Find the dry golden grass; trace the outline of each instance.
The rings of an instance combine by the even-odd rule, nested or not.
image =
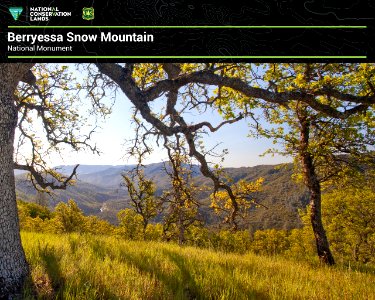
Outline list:
[[[101,237],[74,234],[60,235],[29,233],[23,232],[22,237],[25,250],[32,272],[32,278],[25,288],[24,293],[25,299],[192,299],[375,299],[375,277],[373,273],[317,266],[304,262],[298,262],[279,257],[262,257],[250,253],[245,255],[228,254],[167,243],[125,241],[114,237]]]

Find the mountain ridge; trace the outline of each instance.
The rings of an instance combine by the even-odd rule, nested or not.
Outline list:
[[[298,216],[298,209],[304,208],[308,201],[308,195],[306,189],[292,180],[293,164],[282,164],[280,165],[260,165],[252,167],[223,168],[232,177],[234,182],[242,179],[253,181],[261,177],[265,178],[262,191],[257,194],[257,201],[269,209],[260,208],[251,212],[250,216],[246,222],[252,230],[269,228],[288,229],[300,227],[301,223]],[[51,209],[60,201],[67,202],[71,197],[86,214],[96,215],[116,223],[116,215],[119,210],[131,206],[125,187],[121,186],[122,178],[121,174],[134,168],[134,165],[81,165],[77,171],[77,181],[75,185],[63,190],[54,191],[54,195],[50,200]],[[144,166],[146,177],[153,179],[157,187],[158,194],[169,187],[169,179],[163,169],[165,164],[161,162]],[[32,201],[37,197],[34,189],[26,179],[26,174],[18,174],[16,178],[17,196],[23,200]],[[207,222],[216,223],[217,219],[209,207],[209,200],[206,195],[202,195],[200,200],[203,204],[202,209]],[[198,183],[212,186],[211,180],[201,175],[196,175]],[[71,172],[74,166],[58,166],[65,173]],[[198,171],[197,165],[194,171]]]

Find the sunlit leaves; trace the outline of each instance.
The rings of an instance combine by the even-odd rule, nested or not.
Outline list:
[[[323,219],[325,222],[333,250],[335,250],[338,256],[346,260],[350,260],[365,263],[374,262],[375,250],[375,204],[374,200],[375,194],[373,189],[363,180],[361,187],[355,187],[348,185],[324,195],[322,204],[323,208]]]
[[[301,126],[300,119],[306,116],[309,129],[308,145],[303,147],[312,157],[316,168],[322,181],[329,179],[335,174],[339,172],[340,167],[335,161],[335,157],[342,155],[358,156],[371,150],[371,145],[375,144],[374,126],[375,122],[373,105],[368,107],[365,112],[351,115],[344,119],[336,119],[328,116],[323,112],[317,111],[302,102],[291,99],[287,106],[274,105],[262,103],[259,108],[263,110],[262,123],[256,124],[250,121],[250,126],[253,135],[259,135],[273,139],[274,143],[282,146],[269,153],[275,152],[293,157],[301,154]],[[374,64],[321,64],[312,63],[308,64],[268,64],[263,79],[270,81],[278,92],[288,91],[305,92],[311,95],[315,95],[315,101],[324,104],[341,111],[345,111],[351,108],[356,104],[336,99],[330,92],[331,89],[355,95],[374,95],[372,88],[374,80]],[[243,107],[243,103],[238,103],[238,107]]]
[[[240,212],[241,217],[245,217],[251,207],[257,206],[258,204],[254,195],[257,192],[261,191],[262,185],[264,181],[263,177],[253,182],[249,182],[242,179],[237,182],[231,186],[231,188],[237,200]],[[217,214],[227,218],[230,213],[233,209],[233,203],[228,195],[227,191],[222,190],[215,193],[211,194],[211,206]]]
[[[148,87],[158,80],[165,79],[166,77],[163,70],[161,66],[161,64],[145,63],[143,64],[136,64],[134,69],[133,72],[133,76],[138,86],[144,89]]]

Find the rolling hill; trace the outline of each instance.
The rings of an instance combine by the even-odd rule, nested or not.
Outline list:
[[[308,194],[304,187],[296,183],[291,179],[293,167],[290,163],[285,165],[263,165],[252,167],[230,168],[224,169],[236,182],[241,179],[253,181],[261,177],[265,179],[262,191],[256,194],[257,201],[268,208],[261,207],[254,209],[245,223],[254,230],[271,228],[284,229],[296,228],[301,225],[298,215],[298,209],[307,206]],[[60,200],[65,202],[70,198],[74,199],[85,214],[96,215],[116,223],[116,215],[119,210],[130,206],[126,190],[121,184],[122,180],[121,174],[132,169],[132,165],[119,166],[101,165],[97,166],[91,165],[81,165],[78,169],[78,179],[76,184],[64,190],[56,190],[50,200],[50,207],[55,206]],[[146,176],[153,179],[157,187],[157,193],[160,193],[169,186],[169,180],[163,169],[163,163],[149,164],[145,169]],[[17,174],[16,179],[17,194],[20,199],[33,202],[36,196],[36,192],[24,174]],[[200,196],[202,205],[201,210],[207,223],[214,225],[218,221],[209,207],[209,201],[206,194]],[[211,181],[199,174],[197,166],[194,171],[197,181],[201,184],[212,185]],[[59,166],[60,172],[68,174],[75,166]]]

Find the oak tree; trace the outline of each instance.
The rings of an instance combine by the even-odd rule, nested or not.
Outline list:
[[[164,146],[167,150],[169,160],[164,164],[164,169],[170,179],[171,187],[163,192],[160,199],[165,211],[163,223],[163,231],[164,239],[169,240],[176,236],[180,246],[186,242],[186,234],[191,227],[200,226],[202,221],[199,215],[199,210],[200,204],[197,199],[198,194],[202,187],[198,187],[194,179],[194,167],[191,160],[185,151],[184,145],[177,135],[177,139],[175,143],[169,141],[165,137]]]
[[[160,202],[155,195],[156,189],[154,182],[150,179],[145,177],[144,170],[139,163],[135,168],[127,173],[122,175],[126,189],[127,189],[131,204],[135,212],[142,218],[143,228],[143,235],[145,239],[147,227],[152,219],[157,216],[157,215],[160,210]]]
[[[203,133],[219,131],[221,127],[238,121],[246,117],[253,118],[257,107],[264,104],[277,108],[288,107],[293,103],[299,102],[309,110],[336,119],[344,119],[352,115],[366,111],[375,104],[373,67],[363,69],[357,64],[336,64],[341,72],[333,72],[335,75],[325,79],[320,70],[329,70],[333,67],[329,64],[321,64],[317,71],[289,73],[295,69],[289,64],[275,65],[275,75],[282,82],[273,82],[272,78],[263,76],[268,67],[260,64],[232,63],[165,63],[135,64],[98,63],[84,66],[81,71],[86,73],[88,78],[84,85],[71,86],[76,82],[73,78],[68,79],[69,69],[53,73],[51,77],[43,69],[36,75],[31,70],[34,64],[0,64],[0,267],[0,296],[4,297],[15,292],[29,271],[21,245],[16,208],[14,177],[13,170],[17,168],[29,171],[36,186],[42,189],[66,187],[74,176],[62,176],[44,166],[38,142],[33,141],[32,133],[22,131],[32,111],[36,120],[41,120],[50,146],[47,150],[52,151],[65,144],[77,149],[87,145],[90,134],[75,139],[76,132],[66,125],[81,121],[66,103],[74,95],[78,101],[83,95],[78,90],[85,91],[99,112],[106,113],[106,109],[101,100],[111,91],[116,93],[121,90],[134,107],[135,112],[142,122],[141,127],[145,134],[137,140],[142,143],[147,142],[147,137],[155,137],[157,142],[165,137],[176,140],[178,134],[185,141],[188,154],[199,163],[202,174],[213,181],[215,190],[225,190],[232,202],[233,210],[227,221],[234,223],[238,210],[237,199],[231,188],[220,175],[214,172],[209,162],[209,153],[201,150],[198,143]],[[190,121],[188,116],[191,111],[202,113],[218,109],[223,110],[233,102],[246,103],[245,109],[237,113],[233,110],[220,124],[211,124],[206,118],[198,122]],[[31,145],[32,153],[30,157],[21,157],[21,162],[15,162],[16,155],[14,150],[15,128],[21,123],[20,132]],[[162,110],[155,111],[157,100],[165,103]],[[73,92],[69,97],[64,97],[55,90]],[[301,86],[297,85],[301,77],[308,83]],[[345,74],[343,83],[338,85],[334,82],[340,79]],[[259,84],[261,79],[268,84]],[[355,77],[358,72],[361,76]]]
[[[262,103],[259,107],[262,113],[261,117],[268,122],[263,124],[252,114],[254,122],[252,126],[254,134],[268,137],[281,144],[283,148],[269,151],[295,157],[302,178],[310,193],[310,218],[315,238],[318,256],[325,264],[334,264],[334,259],[331,252],[322,220],[321,203],[322,188],[328,183],[339,179],[347,168],[357,165],[360,160],[372,155],[372,146],[375,142],[374,125],[374,107],[373,100],[361,100],[365,97],[371,99],[374,95],[374,78],[375,66],[371,64],[269,64],[265,70],[262,80],[267,80],[272,83],[271,89],[278,93],[297,92],[307,93],[305,97],[315,97],[316,103],[330,106],[328,110],[321,110],[302,99],[292,99],[287,105],[275,106],[269,103]],[[237,102],[244,110],[253,104],[245,101],[241,103]]]
[[[82,95],[79,91],[84,91],[66,66],[38,64],[0,64],[0,196],[0,298],[9,298],[14,296],[19,290],[28,274],[28,267],[22,247],[20,237],[16,203],[14,169],[27,171],[32,182],[38,190],[47,192],[51,189],[64,189],[71,183],[78,166],[76,166],[71,175],[63,175],[48,167],[46,159],[50,153],[59,151],[67,145],[76,150],[87,148],[97,153],[96,147],[88,144],[88,142],[94,129],[89,130],[82,130],[85,119],[81,116],[77,106],[80,101]],[[93,97],[101,98],[96,91],[92,91]],[[37,135],[42,129],[44,137]],[[85,131],[89,131],[87,135],[81,133]]]

